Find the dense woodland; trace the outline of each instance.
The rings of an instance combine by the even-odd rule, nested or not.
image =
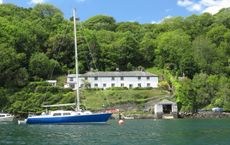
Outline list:
[[[162,81],[159,88],[169,90],[174,95],[182,111],[190,111],[195,112],[199,109],[207,109],[213,107],[223,107],[226,111],[230,110],[230,8],[223,9],[218,13],[214,15],[207,13],[185,17],[175,17],[164,19],[160,24],[140,24],[137,22],[117,22],[113,17],[109,16],[99,15],[92,17],[85,21],[78,21],[77,25],[79,68],[81,73],[91,70],[98,71],[114,71],[117,67],[122,71],[134,70],[152,68],[158,72]],[[0,6],[0,109],[6,109],[11,112],[18,113],[22,110],[32,110],[33,106],[38,106],[42,103],[41,96],[36,93],[36,91],[32,93],[29,86],[33,86],[32,82],[50,79],[73,72],[74,64],[73,18],[68,19],[64,18],[63,13],[52,5],[40,4],[32,8],[23,8],[10,4],[4,4]],[[59,100],[61,95],[56,95],[50,103],[55,103]],[[48,93],[51,97],[53,91]],[[39,102],[34,99],[40,98]]]

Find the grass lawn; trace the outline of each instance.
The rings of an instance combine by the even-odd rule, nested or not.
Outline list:
[[[114,105],[119,104],[123,104],[133,102],[138,104],[142,104],[148,101],[149,100],[156,98],[160,98],[168,94],[165,92],[159,89],[145,90],[138,90],[130,89],[128,90],[85,90],[81,91],[81,98],[82,105],[86,106],[88,108],[86,109],[95,110],[100,110],[104,108],[102,107],[111,107]]]

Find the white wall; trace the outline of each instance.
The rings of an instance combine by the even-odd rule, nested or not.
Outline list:
[[[172,111],[173,113],[177,113],[178,111],[177,104],[173,104],[172,107]]]
[[[159,113],[163,113],[163,106],[158,104],[155,104],[154,106],[154,110],[155,114]]]
[[[98,77],[98,80],[95,80],[95,77],[87,77],[87,81],[91,84],[91,88],[109,88],[112,87],[112,84],[116,85],[113,87],[121,87],[121,84],[124,84],[124,87],[130,88],[130,84],[132,84],[132,88],[138,87],[138,84],[141,84],[141,87],[148,87],[147,84],[150,84],[149,88],[150,87],[156,88],[158,85],[158,77],[149,77],[149,81],[147,78],[148,77],[141,77],[140,81],[138,78],[139,77],[123,77],[123,80],[121,80],[121,77],[114,77],[114,80],[112,80],[112,77]],[[73,78],[73,81],[70,80],[70,77],[67,78],[67,83],[70,88],[71,83],[73,86],[76,82],[75,83],[76,78]],[[80,85],[81,86],[84,82],[85,77],[79,77],[79,81]],[[103,84],[106,84],[106,86],[103,86]],[[99,85],[96,87],[95,84]]]

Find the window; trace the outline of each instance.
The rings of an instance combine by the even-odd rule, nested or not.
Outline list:
[[[141,87],[141,83],[140,84],[139,82],[138,87]]]
[[[121,80],[124,80],[124,77],[121,77]]]
[[[139,75],[138,80],[141,80],[141,77]]]
[[[115,87],[115,84],[113,82],[111,86],[114,87]]]
[[[72,81],[73,81],[73,77],[70,77],[69,80]]]
[[[0,117],[5,117],[5,115],[0,115]]]
[[[132,88],[134,86],[131,84],[129,84],[129,88]]]
[[[151,78],[148,76],[147,79],[148,80]]]
[[[94,77],[94,80],[98,80],[98,77]]]
[[[147,87],[150,87],[150,83],[147,83]]]
[[[122,82],[121,87],[124,87],[124,84]]]
[[[70,84],[70,88],[74,88],[75,87],[74,84]]]
[[[88,80],[88,77],[85,77],[85,80]]]
[[[61,113],[54,113],[53,116],[61,116]]]
[[[71,113],[63,113],[63,116],[71,115]]]
[[[103,84],[103,87],[106,87],[106,84]]]
[[[88,84],[88,88],[91,88],[91,84]]]
[[[79,87],[83,88],[84,86],[84,84],[80,84],[82,85]]]
[[[94,84],[94,87],[98,87],[98,84]]]
[[[112,80],[115,80],[115,77],[112,77]]]

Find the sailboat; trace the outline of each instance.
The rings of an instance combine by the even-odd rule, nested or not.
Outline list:
[[[52,111],[48,113],[43,112],[41,115],[34,116],[30,116],[22,122],[19,122],[19,124],[23,123],[30,124],[60,124],[85,123],[106,123],[109,119],[111,117],[112,113],[93,113],[90,111],[84,111],[80,109],[80,105],[79,88],[78,66],[77,46],[76,24],[76,11],[74,8],[73,12],[74,28],[74,33],[75,53],[75,63],[77,86],[76,92],[76,96],[75,103],[66,104],[46,105],[42,106],[47,108],[52,107],[58,107],[71,106],[75,106],[75,110],[73,111],[59,110]]]

